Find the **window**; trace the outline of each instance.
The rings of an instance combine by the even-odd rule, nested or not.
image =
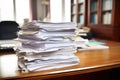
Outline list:
[[[50,7],[51,17],[51,21],[54,22],[70,22],[70,0],[50,0]]]
[[[24,23],[25,20],[30,20],[30,9],[29,0],[0,0],[0,21],[5,20],[13,20],[17,21],[20,25]]]
[[[0,0],[0,20],[14,20],[14,11],[13,0]]]

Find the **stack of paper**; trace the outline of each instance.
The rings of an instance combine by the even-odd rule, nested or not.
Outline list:
[[[16,53],[18,57],[18,64],[21,69],[27,71],[33,71],[44,70],[49,69],[58,68],[75,65],[79,62],[79,59],[75,56],[76,48],[75,43],[72,39],[71,41],[71,37],[75,36],[75,30],[76,28],[74,24],[72,23],[56,23],[42,22],[38,22],[34,21],[36,22],[31,22],[22,26],[22,30],[19,35],[19,41],[23,42],[22,43],[22,47],[18,47],[16,50]]]

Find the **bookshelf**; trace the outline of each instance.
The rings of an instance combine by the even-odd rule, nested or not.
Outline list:
[[[86,2],[86,0],[71,0],[71,21],[75,23],[76,25],[80,25],[78,24],[83,25],[85,26],[87,23],[85,20],[87,19],[87,15],[86,11],[87,13],[86,7],[87,9],[86,5],[87,7]]]
[[[87,26],[91,28],[92,31],[95,35],[95,37],[106,39],[110,40],[119,41],[120,41],[120,14],[119,16],[120,12],[120,0],[88,0],[88,21]]]

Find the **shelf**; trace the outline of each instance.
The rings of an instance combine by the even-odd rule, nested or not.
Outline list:
[[[103,10],[102,13],[108,12],[112,12],[112,10]]]
[[[99,11],[92,11],[89,13],[97,13]]]
[[[78,13],[78,15],[84,15],[84,13]]]
[[[84,3],[82,2],[80,3],[77,4],[79,5],[84,5]]]
[[[85,15],[87,15],[85,11],[86,9],[86,8],[85,4],[87,0],[71,0],[71,21],[75,23],[77,26],[79,24],[86,25],[85,22],[85,18],[86,20]]]

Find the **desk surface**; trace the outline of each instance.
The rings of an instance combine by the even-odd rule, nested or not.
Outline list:
[[[13,79],[17,78],[18,79],[23,79],[21,78],[27,79],[31,78],[36,79],[36,78],[43,79],[55,78],[65,76],[75,75],[80,74],[94,72],[104,70],[115,68],[116,68],[120,67],[120,43],[116,42],[108,41],[104,41],[109,47],[109,49],[95,50],[79,51],[75,54],[80,58],[80,63],[77,65],[69,67],[57,69],[47,70],[35,72],[31,72],[27,73],[19,71],[19,69],[17,65],[17,56],[13,53],[15,52],[11,52],[1,53],[0,51],[0,79]]]

